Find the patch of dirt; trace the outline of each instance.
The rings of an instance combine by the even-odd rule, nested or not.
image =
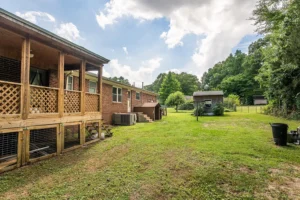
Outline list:
[[[121,158],[125,156],[129,151],[129,145],[125,144],[123,145],[117,146],[107,151],[102,155],[101,154],[100,158],[91,158],[88,160],[87,161],[84,168],[82,169],[88,172],[93,173],[100,169],[101,169],[109,163],[115,162],[119,160],[119,158]]]
[[[278,169],[274,168],[268,170],[269,173],[272,178],[272,180],[268,185],[266,192],[262,196],[266,198],[267,199],[280,199],[284,198],[293,199],[300,199],[300,167],[295,165],[291,165],[285,164],[282,168]]]
[[[240,171],[247,174],[252,174],[256,172],[252,169],[246,166],[243,166],[239,168],[239,172]]]
[[[147,199],[151,198],[159,200],[162,199],[166,199],[161,196],[161,187],[159,185],[155,184],[144,183],[137,191],[135,191],[131,194],[130,195],[129,199],[132,200]]]

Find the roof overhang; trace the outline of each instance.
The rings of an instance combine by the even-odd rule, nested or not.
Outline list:
[[[0,9],[0,26],[10,31],[18,34],[24,37],[29,37],[34,40],[69,54],[88,61],[100,67],[104,64],[108,64],[109,60],[97,54],[67,40],[53,33],[15,15],[1,8]]]

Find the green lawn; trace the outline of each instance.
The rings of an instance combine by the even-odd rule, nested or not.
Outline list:
[[[175,113],[173,109],[168,111],[168,116],[161,121],[147,124],[138,124],[134,126],[115,128],[113,137],[99,143],[47,160],[0,175],[0,198],[5,199],[158,199],[300,199],[300,147],[293,145],[285,147],[276,147],[273,143],[269,122],[287,122],[294,130],[300,123],[295,121],[288,121],[260,114],[236,113],[228,113],[223,117],[200,117],[199,122],[188,112]]]

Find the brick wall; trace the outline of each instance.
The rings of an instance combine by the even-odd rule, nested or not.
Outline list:
[[[112,101],[112,85],[110,85],[103,83],[102,88],[103,92],[102,97],[102,115],[105,122],[106,123],[111,124],[112,120],[112,114],[116,112],[126,113],[127,111],[127,99],[128,101],[127,89],[122,88],[122,101],[121,103],[117,103]]]
[[[57,88],[59,87],[58,84],[58,71],[56,70],[50,70],[49,73],[49,87],[53,87]]]

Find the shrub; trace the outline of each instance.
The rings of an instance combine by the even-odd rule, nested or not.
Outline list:
[[[198,110],[196,107],[194,110],[194,114],[196,117],[198,112],[198,116],[203,116],[204,114],[204,105],[203,104],[199,104],[198,106]]]
[[[178,112],[178,106],[184,103],[185,103],[185,101],[184,94],[182,92],[178,91],[177,92],[170,94],[166,100],[165,103],[168,106],[175,106],[176,112]]]
[[[187,102],[183,104],[179,105],[178,109],[181,110],[193,110],[194,109],[194,105],[193,101],[188,101],[190,102]]]
[[[224,108],[223,104],[219,103],[220,104],[216,104],[213,108],[213,112],[215,116],[223,116],[224,114]]]

